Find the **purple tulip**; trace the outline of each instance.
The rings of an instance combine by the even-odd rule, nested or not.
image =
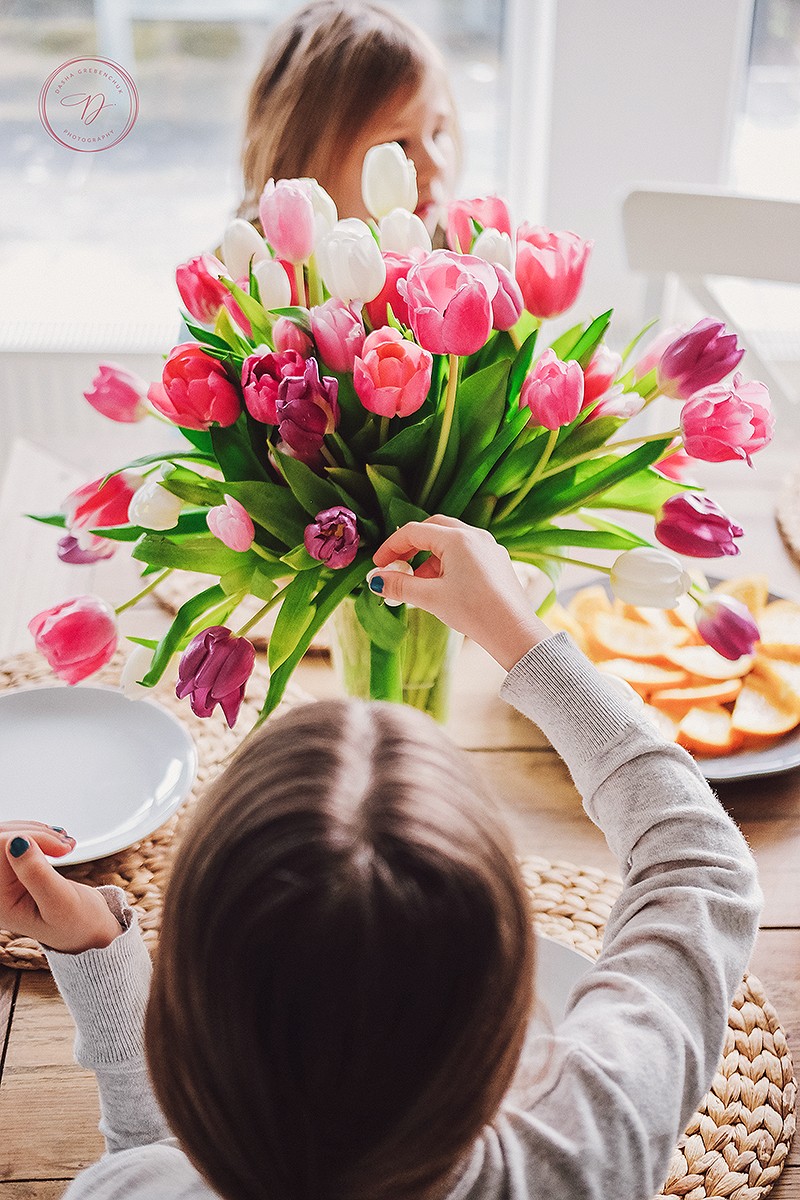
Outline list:
[[[759,629],[750,612],[742,602],[724,594],[708,595],[700,605],[696,619],[697,628],[703,640],[726,659],[733,660],[752,653],[755,644],[760,638]]]
[[[280,437],[290,446],[297,456],[305,461],[317,459],[325,435],[334,431],[338,425],[340,414],[337,398],[338,392],[338,381],[330,376],[320,379],[317,361],[312,357],[305,362],[303,375],[284,377],[279,385],[276,407]]]
[[[655,525],[655,536],[661,543],[677,553],[699,558],[709,558],[738,555],[740,550],[733,539],[743,536],[743,528],[737,524],[709,497],[691,492],[670,497],[662,507],[660,516]]]
[[[277,423],[276,404],[280,381],[287,376],[303,376],[306,360],[294,349],[279,352],[257,350],[243,361],[241,377],[245,405],[248,411],[256,420],[273,425]]]
[[[57,544],[57,556],[63,562],[82,565],[95,563],[113,556],[116,548],[113,542],[108,539],[104,539],[88,534],[83,535],[91,540],[91,545],[85,548],[81,547],[76,537],[68,534],[60,538]]]
[[[346,507],[338,506],[317,513],[314,521],[306,526],[304,537],[305,548],[310,555],[332,569],[339,569],[349,566],[355,558],[358,550],[359,538],[356,515]]]
[[[202,631],[193,638],[181,657],[176,694],[179,699],[189,696],[193,712],[199,717],[210,717],[217,703],[221,707],[230,728],[234,726],[244,697],[245,687],[255,663],[255,649],[247,639],[233,636],[227,627],[211,626]]]
[[[726,334],[724,322],[705,317],[688,331],[675,339],[662,354],[657,366],[657,383],[661,392],[675,399],[687,399],[699,391],[720,381],[734,369],[744,355],[744,349],[738,346],[736,334]]]

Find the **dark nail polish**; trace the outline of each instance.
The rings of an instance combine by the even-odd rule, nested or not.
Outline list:
[[[49,826],[54,832],[68,836],[65,829],[61,827]]]
[[[369,587],[372,592],[381,595],[384,589],[384,580],[380,575],[375,575],[369,581]]]
[[[10,843],[10,851],[13,857],[18,858],[24,854],[28,850],[30,845],[29,841],[21,837],[15,837]]]

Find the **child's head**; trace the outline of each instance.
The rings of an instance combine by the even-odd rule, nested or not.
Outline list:
[[[315,177],[332,196],[342,217],[367,216],[361,196],[361,169],[365,153],[372,145],[398,140],[417,168],[421,217],[451,198],[458,160],[458,135],[455,114],[441,56],[425,34],[392,12],[366,0],[318,0],[298,10],[273,32],[263,64],[250,93],[243,154],[244,197],[238,214],[249,220],[257,219],[259,196],[269,178]]]
[[[150,1069],[164,1113],[188,1154],[220,1195],[238,1200],[382,1200],[425,1195],[442,1184],[499,1106],[515,1071],[531,1006],[533,942],[524,888],[513,851],[466,754],[456,749],[428,717],[402,706],[332,700],[296,709],[250,739],[207,793],[179,850],[167,900],[146,1028]]]

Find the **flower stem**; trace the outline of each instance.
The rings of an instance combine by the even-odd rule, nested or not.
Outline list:
[[[443,461],[452,424],[459,373],[460,361],[459,356],[451,354],[449,358],[449,373],[445,398],[444,412],[437,446],[432,465],[419,497],[419,506],[425,508],[430,495],[439,470]]]
[[[524,500],[541,477],[556,445],[560,429],[551,430],[545,447],[539,460],[525,485],[496,514],[494,519],[497,524],[504,519]]]
[[[606,448],[612,450],[621,447],[642,444],[649,442],[666,438],[672,439],[681,435],[681,427],[671,430],[657,433],[649,435],[636,437],[617,442],[609,443]]]
[[[172,573],[173,568],[167,568],[155,576],[146,587],[130,599],[115,608],[115,613],[119,615],[136,604],[155,589],[164,579]]]
[[[237,630],[234,636],[239,637],[245,636],[273,607],[283,599],[291,583],[287,585],[275,593],[272,598],[268,601],[249,619]]]
[[[386,416],[380,418],[379,435],[379,446],[383,446],[387,440],[389,428],[390,418]]]
[[[331,452],[323,442],[320,447],[320,453],[327,464],[331,467],[338,468],[340,465]]]
[[[560,462],[542,474],[541,479],[549,478],[573,466],[600,456],[621,447],[644,444],[648,442],[665,438],[673,438],[681,433],[680,428],[674,430],[633,438],[623,441],[604,444],[596,449]]]
[[[588,562],[559,554],[555,554],[537,550],[535,553],[535,558],[542,558],[558,562],[587,568],[591,570],[596,571],[610,575],[612,568],[592,562]],[[529,561],[515,550],[515,557],[519,557],[521,561]]]
[[[275,557],[262,547],[254,540],[250,548],[254,552],[265,560],[271,563],[275,563]]]
[[[302,263],[294,263],[295,279],[298,296],[298,306],[307,307],[307,299],[305,281],[303,267]]]
[[[314,306],[321,305],[324,301],[324,297],[322,283],[315,257],[312,255],[308,262],[308,296],[310,305]]]
[[[516,331],[515,327],[511,327],[508,331],[509,335],[515,350],[519,351],[522,345],[522,341],[519,335]]]

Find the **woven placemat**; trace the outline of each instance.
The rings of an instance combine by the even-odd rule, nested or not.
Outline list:
[[[776,507],[776,520],[782,537],[787,548],[797,563],[800,564],[800,468],[796,468],[787,475],[781,487]]]
[[[746,973],[732,1003],[721,1061],[713,1084],[679,1140],[666,1182],[656,1200],[679,1195],[687,1200],[722,1197],[738,1200],[758,1200],[767,1194],[782,1171],[795,1130],[796,1089],[790,1053],[782,1027],[757,977]],[[229,731],[220,714],[203,722],[194,717],[186,703],[177,701],[170,687],[163,685],[156,692],[158,700],[184,719],[197,744],[199,763],[196,785],[182,808],[154,834],[121,853],[64,870],[65,875],[92,884],[114,883],[124,888],[139,917],[145,940],[152,950],[157,942],[163,893],[180,835],[198,796],[236,746],[258,711],[255,700],[245,700],[237,729]],[[599,870],[531,857],[521,863],[537,930],[595,959],[600,954],[605,923],[621,888],[621,882]],[[55,683],[41,657],[31,652],[0,662],[0,690]],[[0,964],[23,969],[46,969],[46,960],[37,942],[0,932]],[[98,683],[115,683],[120,672],[117,660],[95,677]],[[288,690],[283,707],[305,702],[310,698],[297,687]],[[264,666],[258,662],[251,689],[254,696],[263,695]]]

